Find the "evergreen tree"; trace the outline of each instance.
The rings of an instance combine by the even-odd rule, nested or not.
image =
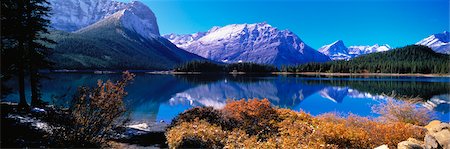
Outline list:
[[[51,63],[46,59],[51,49],[45,45],[54,42],[42,35],[48,33],[47,27],[49,26],[50,21],[48,21],[50,8],[48,0],[4,0],[2,3],[2,57],[7,59],[2,59],[2,76],[8,76],[8,71],[3,72],[3,70],[11,70],[12,74],[16,74],[18,79],[20,101],[19,102],[19,108],[27,108],[28,106],[25,95],[25,72],[29,72],[32,94],[32,105],[35,106],[40,103],[39,84],[39,80],[40,76],[38,72],[39,69],[48,68]]]

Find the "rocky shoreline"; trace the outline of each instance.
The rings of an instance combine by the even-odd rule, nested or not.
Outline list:
[[[397,144],[397,149],[450,149],[450,123],[440,122],[442,121],[437,120],[433,120],[427,125],[422,128],[427,129],[428,132],[425,136],[424,140],[418,140],[413,138],[409,138],[406,140],[401,142]],[[374,149],[389,149],[387,145],[382,145]]]
[[[8,148],[21,148],[25,147],[38,148],[57,147],[54,143],[54,138],[49,137],[58,128],[49,118],[55,115],[63,115],[64,110],[54,108],[53,106],[48,106],[41,108],[34,108],[27,112],[21,112],[17,110],[17,103],[9,103],[3,102],[1,105],[1,125],[2,137],[1,146]],[[135,148],[142,147],[167,147],[166,140],[164,135],[165,129],[168,125],[166,122],[153,122],[148,124],[144,123],[129,125],[120,128],[109,140],[109,144],[113,147],[125,148],[131,147]]]

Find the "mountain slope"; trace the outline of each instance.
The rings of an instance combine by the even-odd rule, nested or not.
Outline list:
[[[422,45],[427,46],[431,48],[435,51],[439,53],[448,54],[450,54],[450,42],[449,44],[450,38],[450,34],[448,31],[444,31],[446,32],[435,34],[434,34],[416,43],[418,45]]]
[[[318,51],[330,57],[330,59],[335,60],[347,60],[353,57],[349,54],[348,48],[344,45],[344,44],[342,40],[339,40],[331,44],[323,46],[322,47],[318,49]]]
[[[59,44],[55,45],[55,52],[51,58],[56,62],[56,69],[170,69],[177,65],[193,60],[203,60],[205,59],[178,48],[169,41],[159,35],[159,31],[156,23],[156,19],[150,9],[140,2],[134,2],[129,4],[126,8],[115,13],[93,24],[72,33],[57,31],[52,32],[51,37]]]
[[[92,24],[96,22],[125,8],[129,3],[118,2],[110,0],[49,0],[52,7],[52,15],[50,19],[52,24],[51,25],[54,29],[59,30],[71,32],[82,28]]]
[[[173,34],[164,36],[181,48],[185,50],[209,59],[228,63],[241,62],[251,62],[267,64],[272,64],[277,66],[298,64],[310,62],[324,62],[329,60],[328,57],[313,49],[307,45],[293,33],[287,30],[280,30],[265,23],[258,23],[254,24],[234,24],[221,27],[214,27],[207,32],[202,32],[190,35],[175,35]]]
[[[371,53],[387,51],[391,49],[389,45],[383,45],[379,46],[378,44],[371,46],[354,46],[346,47],[343,41],[339,40],[329,45],[322,46],[318,51],[330,57],[330,59],[335,60],[349,60],[352,58],[362,55]]]

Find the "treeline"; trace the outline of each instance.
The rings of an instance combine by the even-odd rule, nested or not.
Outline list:
[[[205,61],[192,61],[179,66],[173,70],[176,72],[213,72],[217,73],[222,72],[243,72],[262,73],[266,73],[279,71],[277,67],[270,65],[245,62],[241,63],[223,64],[219,64],[211,62]]]
[[[428,47],[419,45],[410,45],[404,47],[395,49],[385,52],[376,53],[365,55],[352,59],[349,61],[335,61],[323,63],[311,63],[283,68],[282,71],[293,72],[317,72],[340,73],[426,73],[424,74],[434,73],[445,74],[450,72],[450,56],[448,55],[436,53]]]

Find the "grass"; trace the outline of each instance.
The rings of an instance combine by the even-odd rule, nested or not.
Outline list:
[[[415,98],[399,97],[404,99],[398,101],[392,98],[396,95],[390,95],[385,102],[371,108],[376,113],[380,114],[380,120],[387,122],[400,122],[423,126],[428,124],[434,116],[432,112],[424,107],[418,107],[415,102],[423,100],[417,97]]]
[[[206,148],[373,148],[385,144],[394,147],[400,142],[410,138],[423,139],[426,131],[423,127],[418,126],[413,124],[422,124],[423,118],[405,121],[403,118],[399,118],[386,120],[374,119],[352,115],[346,117],[342,117],[331,113],[314,117],[307,113],[301,111],[297,112],[287,109],[272,107],[267,99],[261,100],[257,99],[243,100],[229,101],[223,109],[218,110],[206,107],[203,108],[199,107],[186,111],[176,118],[166,132],[166,136],[169,148],[203,147]],[[417,116],[417,113],[408,105],[402,105],[405,103],[392,103],[387,105],[381,105],[378,109],[393,108],[400,108],[414,114],[407,114],[404,116]],[[390,116],[392,112],[386,112],[383,116]]]

